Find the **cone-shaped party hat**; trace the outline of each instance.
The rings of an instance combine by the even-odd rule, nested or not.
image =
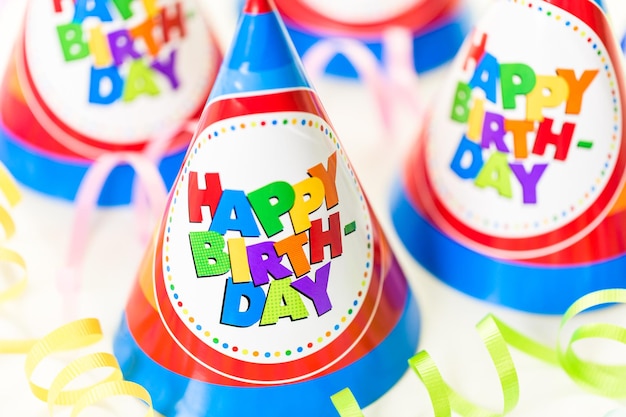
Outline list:
[[[626,266],[626,191],[624,187],[624,75],[619,49],[603,10],[592,0],[562,0],[536,1],[498,0],[490,7],[460,52],[446,85],[440,90],[437,105],[404,170],[401,189],[393,203],[393,219],[400,236],[414,257],[438,278],[471,295],[522,310],[543,313],[562,313],[578,298],[594,290],[625,286],[623,271]]]
[[[217,72],[221,55],[196,0],[89,1],[29,0],[21,36],[17,40],[4,81],[0,86],[0,159],[21,183],[44,193],[72,200],[88,168],[102,155],[111,152],[140,152],[156,140],[167,142],[160,168],[166,182],[172,184],[192,135],[184,130],[186,125],[200,116]],[[129,202],[133,174],[130,166],[121,166],[112,173],[102,192],[100,204],[123,204]]]
[[[402,28],[410,31],[413,41],[413,62],[417,71],[421,72],[433,69],[451,60],[456,54],[464,39],[470,25],[468,13],[461,0],[443,0],[435,1],[413,0],[366,1],[302,0],[276,0],[276,5],[298,52],[303,55],[312,47],[320,41],[336,38],[356,39],[364,44],[379,60],[383,59],[385,46],[383,41],[385,31],[391,28]],[[353,65],[345,56],[339,54],[331,60],[326,68],[326,73],[347,77],[356,77],[357,73]]]
[[[277,13],[267,0],[249,0],[244,7],[230,52],[224,61],[188,153],[172,189],[163,221],[139,271],[137,282],[129,300],[114,348],[126,377],[143,385],[151,392],[157,411],[169,416],[318,416],[336,413],[329,396],[349,386],[362,405],[370,404],[390,389],[407,368],[407,359],[416,351],[419,328],[417,307],[406,280],[376,219],[315,92],[310,85]]]

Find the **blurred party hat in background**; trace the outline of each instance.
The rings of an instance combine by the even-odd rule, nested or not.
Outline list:
[[[0,86],[0,159],[20,182],[38,191],[70,200],[74,199],[78,188],[89,167],[101,156],[113,152],[142,152],[156,141],[162,141],[160,169],[167,184],[172,184],[192,135],[187,128],[190,121],[197,121],[207,98],[221,60],[221,55],[201,10],[195,0],[94,1],[29,0],[22,33],[18,39],[4,81]],[[102,205],[126,204],[130,201],[133,173],[129,165],[114,169],[99,198]]]
[[[626,191],[624,187],[624,76],[619,48],[603,10],[592,0],[563,0],[535,1],[499,0],[492,4],[465,43],[454,64],[448,82],[440,89],[429,123],[408,158],[397,197],[393,202],[393,220],[400,236],[412,255],[436,277],[470,295],[518,309],[541,313],[562,313],[578,298],[594,290],[624,286],[626,262]]]
[[[320,41],[336,38],[359,40],[381,61],[384,55],[384,32],[390,29],[402,29],[411,32],[414,67],[419,72],[431,70],[449,61],[454,57],[462,43],[470,25],[469,13],[461,0],[450,0],[428,1],[423,0],[351,1],[317,0],[276,0],[276,4],[297,50],[303,56],[312,47]],[[327,66],[326,71],[330,74],[347,77],[357,77],[357,71],[346,55],[338,54]]]
[[[230,52],[223,63],[195,136],[173,187],[160,228],[146,254],[115,342],[115,349],[126,378],[144,385],[151,393],[156,410],[168,416],[224,417],[228,416],[329,415],[336,412],[330,396],[349,386],[364,407],[388,392],[407,369],[407,359],[416,352],[419,330],[418,308],[407,281],[375,217],[317,95],[309,83],[277,12],[268,0],[250,0],[245,4]]]

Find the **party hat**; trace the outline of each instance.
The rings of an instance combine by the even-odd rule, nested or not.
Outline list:
[[[16,43],[11,61],[0,90],[0,159],[19,181],[40,192],[72,200],[88,168],[102,155],[112,152],[143,152],[149,146],[166,150],[157,152],[162,176],[171,186],[192,135],[186,128],[190,121],[197,121],[205,103],[219,66],[221,55],[201,10],[195,0],[144,0],[140,1],[76,0],[29,0],[21,35]],[[129,165],[124,165],[113,171],[101,194],[100,203],[104,205],[129,203],[133,173]]]
[[[142,265],[114,346],[126,378],[138,382],[151,392],[156,410],[168,416],[318,416],[336,413],[330,397],[348,386],[364,407],[385,394],[407,369],[407,359],[416,351],[419,328],[417,307],[405,277],[379,225],[315,91],[311,87],[276,11],[268,0],[249,0],[244,7],[230,52],[223,63],[194,138],[169,197],[163,220]]]
[[[367,1],[301,0],[276,0],[276,6],[283,17],[290,36],[298,52],[303,55],[318,42],[336,38],[360,40],[381,62],[385,53],[384,36],[386,30],[401,28],[411,32],[413,52],[412,56],[415,69],[419,72],[431,70],[451,60],[456,54],[464,39],[469,27],[469,15],[461,0],[444,0],[434,1],[412,0]],[[353,65],[345,55],[339,54],[327,64],[326,73],[347,77],[354,77],[358,75]]]
[[[625,157],[623,122],[624,79],[619,48],[602,9],[592,0],[564,0],[534,1],[500,0],[493,3],[466,42],[454,64],[448,82],[440,89],[437,105],[407,161],[397,198],[393,204],[393,219],[399,235],[415,258],[437,277],[456,288],[477,297],[522,310],[543,313],[561,313],[578,298],[594,290],[626,285],[622,272],[626,264],[626,236],[623,225],[626,220],[626,191],[623,184]]]

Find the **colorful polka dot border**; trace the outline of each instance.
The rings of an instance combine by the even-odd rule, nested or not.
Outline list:
[[[513,223],[494,221],[489,218],[482,217],[476,213],[466,209],[463,203],[457,200],[453,194],[442,186],[437,188],[441,195],[441,199],[445,201],[458,213],[463,213],[464,220],[495,231],[502,230],[506,231],[511,230],[516,231],[536,229],[548,226],[552,223],[561,222],[574,214],[591,198],[599,191],[598,186],[602,184],[602,179],[606,177],[607,172],[615,158],[614,152],[617,150],[618,136],[621,120],[615,81],[607,58],[608,54],[603,48],[603,44],[594,32],[569,18],[569,14],[560,9],[543,2],[520,0],[508,0],[508,2],[534,9],[548,17],[553,19],[586,39],[586,43],[594,50],[601,63],[602,69],[608,79],[611,89],[614,117],[613,133],[611,137],[612,142],[610,146],[610,150],[599,174],[595,177],[587,191],[577,200],[577,205],[573,204],[561,211],[534,221],[527,221],[522,223],[512,222]],[[428,147],[433,146],[432,142],[428,142]]]
[[[164,262],[166,277],[166,287],[171,298],[173,306],[185,317],[189,325],[206,344],[216,349],[244,357],[252,357],[258,360],[276,358],[295,358],[307,355],[308,351],[333,340],[332,336],[341,332],[349,322],[349,318],[355,314],[362,302],[371,272],[373,251],[372,236],[369,224],[369,209],[353,169],[340,143],[328,125],[317,119],[301,118],[265,118],[247,123],[232,124],[218,123],[212,131],[197,139],[188,153],[187,162],[184,166],[170,209],[167,219],[168,226],[165,231]],[[367,258],[362,279],[360,285],[363,289],[358,291],[350,306],[337,322],[319,336],[310,338],[308,343],[280,351],[262,351],[235,345],[222,339],[201,323],[197,323],[195,318],[190,311],[185,308],[184,302],[176,291],[176,287],[169,256],[169,237],[171,230],[170,225],[182,182],[187,174],[191,161],[198,152],[207,142],[227,135],[238,130],[270,127],[277,128],[289,126],[308,127],[331,140],[338,153],[348,168],[349,173],[358,192],[361,208],[365,214],[367,239]]]

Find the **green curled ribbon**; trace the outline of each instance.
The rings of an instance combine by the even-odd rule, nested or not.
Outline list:
[[[360,407],[357,401],[352,393],[349,388],[346,388],[341,391],[331,396],[331,400],[339,413],[341,417],[364,417]]]
[[[613,341],[626,345],[626,328],[607,323],[583,324],[574,330],[566,344],[562,343],[567,325],[575,316],[588,309],[608,304],[626,304],[626,289],[609,289],[594,292],[582,297],[572,304],[564,314],[558,330],[556,348],[549,347],[530,338],[510,327],[490,313],[475,326],[489,354],[497,372],[502,392],[503,402],[502,412],[493,412],[471,402],[457,393],[445,382],[434,361],[426,351],[421,351],[407,361],[426,388],[431,402],[435,417],[450,417],[453,411],[464,417],[503,417],[513,410],[519,402],[519,382],[514,363],[509,350],[510,346],[530,356],[552,365],[559,366],[582,388],[594,394],[617,399],[626,397],[626,365],[608,365],[582,359],[574,352],[573,345],[577,342],[587,339],[600,339]],[[348,388],[330,397],[341,417],[362,417],[363,415],[357,401]]]
[[[432,358],[426,351],[422,351],[413,357],[409,359],[409,364],[424,384],[429,394],[436,417],[450,417],[452,409],[460,415],[468,417],[500,417],[509,413],[517,406],[519,399],[519,383],[515,366],[507,345],[509,343],[506,336],[512,336],[513,330],[505,325],[492,315],[488,315],[477,324],[476,328],[495,366],[498,376],[503,395],[503,411],[499,413],[488,410],[474,404],[456,392],[445,382]],[[526,336],[515,334],[526,340]]]
[[[591,293],[579,299],[566,311],[561,322],[557,347],[557,357],[561,366],[573,380],[587,390],[595,394],[612,398],[626,398],[626,365],[607,365],[584,360],[578,357],[573,349],[573,344],[578,341],[591,338],[610,340],[626,345],[626,328],[606,323],[582,325],[574,331],[568,344],[563,348],[560,342],[563,329],[568,321],[581,312],[593,307],[608,304],[618,303],[622,304],[626,303],[626,289],[612,289]]]

